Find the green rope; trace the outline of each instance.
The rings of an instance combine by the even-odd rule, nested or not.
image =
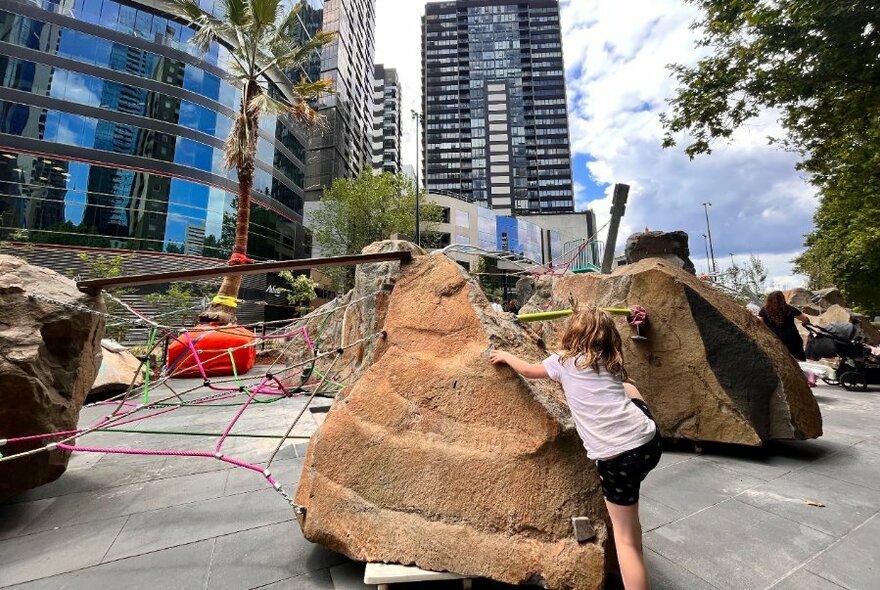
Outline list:
[[[144,405],[149,403],[149,392],[151,369],[151,363],[149,353],[145,361],[145,369],[143,395],[142,397]],[[153,327],[150,332],[147,345],[147,350],[152,352],[154,342],[157,332],[157,328]]]
[[[241,392],[242,391],[246,391],[241,381],[237,372],[236,364],[233,353],[233,349],[229,348],[227,351],[231,362],[231,366],[234,376],[236,382]]]

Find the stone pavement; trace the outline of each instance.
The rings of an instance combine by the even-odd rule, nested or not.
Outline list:
[[[80,453],[73,456],[68,472],[57,481],[26,493],[0,508],[0,586],[21,589],[207,589],[336,590],[363,589],[363,565],[303,540],[286,502],[257,474],[210,459],[111,455]],[[648,565],[654,589],[726,589],[823,590],[880,588],[880,390],[852,394],[840,388],[825,386],[815,389],[824,416],[825,436],[817,441],[775,443],[761,450],[707,445],[699,452],[686,443],[670,448],[644,485],[641,507]],[[219,432],[237,409],[229,408],[185,408],[138,423],[132,428],[194,432]],[[213,451],[213,439],[180,435],[98,433],[80,444]],[[281,433],[304,404],[300,398],[248,409],[235,432],[273,434]],[[290,494],[294,492],[306,444],[302,437],[286,445],[271,469]],[[223,447],[226,455],[263,463],[277,442],[269,438],[235,438]],[[293,434],[306,437],[316,428],[320,415],[306,412]],[[107,412],[106,406],[84,409],[81,422],[86,425]],[[450,582],[394,588],[460,589],[460,584]],[[514,588],[478,580],[474,588]],[[328,406],[330,400],[318,399],[316,405]]]

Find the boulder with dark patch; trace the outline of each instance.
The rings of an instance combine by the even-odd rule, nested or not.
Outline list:
[[[633,234],[626,240],[625,255],[627,263],[631,264],[647,258],[661,258],[691,274],[695,274],[696,270],[690,258],[688,233],[681,231],[665,232],[661,231],[648,231]]]
[[[6,439],[76,429],[81,407],[95,379],[101,360],[100,341],[103,335],[104,319],[86,310],[106,311],[101,298],[79,293],[74,282],[51,270],[29,265],[22,259],[0,254],[0,308],[3,312],[0,322],[0,438]],[[0,463],[0,500],[59,478],[66,468],[70,453],[56,449]],[[4,455],[11,455],[45,446],[50,439],[7,444],[2,449]]]
[[[848,307],[846,300],[842,293],[835,287],[831,287],[822,290],[814,291],[812,296],[811,301],[820,307],[824,311],[834,305],[837,305],[844,308]]]
[[[491,347],[508,350],[534,363],[547,356],[536,335],[506,314],[495,314],[477,284],[458,265],[442,255],[417,256],[403,268],[388,301],[383,323],[388,336],[377,344],[371,363],[356,382],[338,395],[322,426],[311,438],[294,503],[302,507],[298,518],[305,537],[361,561],[390,562],[519,584],[531,582],[558,589],[594,589],[602,588],[607,559],[612,559],[609,525],[595,467],[580,444],[559,385],[547,380],[524,380],[507,367],[493,367],[486,357]],[[572,531],[571,518],[585,516],[596,536],[579,544]]]
[[[580,305],[621,308],[637,304],[647,308],[649,323],[642,333],[648,340],[631,339],[632,330],[623,317],[617,316],[616,321],[625,341],[625,361],[628,372],[652,408],[664,435],[670,437],[751,445],[759,445],[771,439],[801,439],[819,437],[822,432],[819,408],[797,364],[782,344],[762,322],[729,297],[705,285],[695,277],[664,260],[648,259],[616,269],[612,275],[576,275],[556,280],[549,309],[566,309],[572,297]],[[558,346],[565,322],[555,321],[535,325],[551,349]]]

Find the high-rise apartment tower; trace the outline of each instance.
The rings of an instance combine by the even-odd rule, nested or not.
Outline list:
[[[305,186],[306,201],[318,201],[324,189],[336,178],[354,176],[363,166],[372,166],[375,9],[375,0],[302,0],[307,5],[301,13],[301,21],[308,35],[318,29],[336,33],[336,40],[322,48],[319,77],[333,81],[333,93],[321,99],[316,107],[326,119],[323,128],[310,136],[306,166]],[[314,67],[308,67],[310,77],[314,78]]]
[[[451,192],[484,205],[502,214],[573,212],[573,190],[558,0],[454,0],[427,4],[422,29],[422,77],[425,130],[422,146],[426,186],[429,192]]]
[[[401,90],[397,71],[392,68],[386,68],[381,64],[376,64],[375,69],[374,92],[373,161],[373,169],[378,172],[388,172],[397,173],[401,171]]]

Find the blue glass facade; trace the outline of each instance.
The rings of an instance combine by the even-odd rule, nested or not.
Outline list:
[[[103,0],[61,0],[32,4],[8,2],[0,10],[0,161],[0,238],[26,230],[32,241],[226,257],[231,249],[237,188],[236,172],[223,167],[223,144],[240,103],[241,90],[223,76],[229,51],[215,43],[204,56],[188,43],[195,31],[146,6]],[[271,116],[264,116],[260,126],[249,254],[256,259],[281,259],[308,256],[308,236],[302,225],[305,139],[300,130]]]

